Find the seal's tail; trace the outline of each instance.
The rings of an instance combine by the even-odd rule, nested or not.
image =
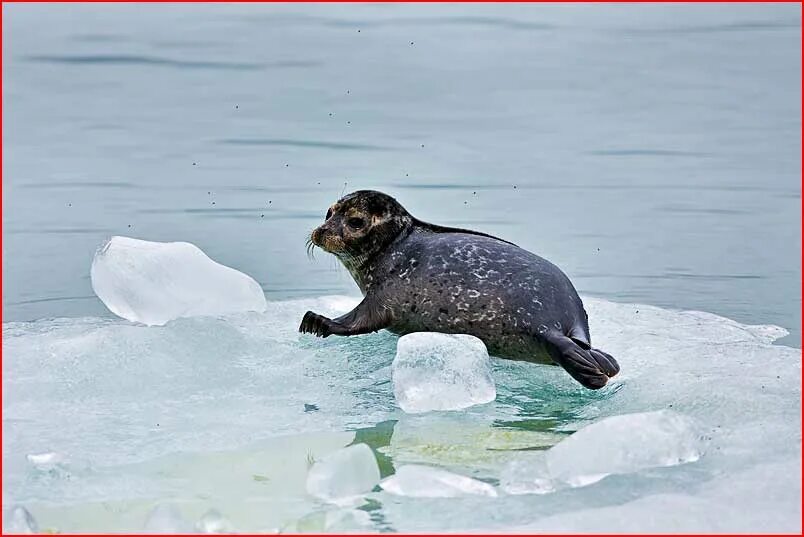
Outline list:
[[[548,352],[554,361],[568,372],[571,376],[585,387],[591,389],[599,389],[606,385],[609,379],[617,374],[620,369],[616,360],[610,355],[600,350],[592,348],[583,341],[572,339],[558,332],[551,332],[543,336]]]

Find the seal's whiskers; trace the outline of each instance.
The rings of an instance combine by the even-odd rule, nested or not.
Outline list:
[[[312,240],[312,236],[309,236],[306,241],[306,249],[307,255],[310,260],[314,259],[314,253],[316,246],[313,242]]]

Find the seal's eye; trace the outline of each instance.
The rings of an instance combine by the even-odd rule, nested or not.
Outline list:
[[[325,220],[328,220],[332,215],[332,210],[331,208],[327,211],[326,215]]]
[[[353,217],[348,219],[347,224],[350,228],[357,230],[363,228],[365,224],[365,223],[364,219],[356,217]]]

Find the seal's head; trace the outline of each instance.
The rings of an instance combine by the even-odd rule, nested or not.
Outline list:
[[[320,247],[324,250],[335,255],[351,270],[359,267],[367,260],[382,250],[404,230],[410,226],[413,220],[410,214],[392,197],[378,191],[362,190],[348,194],[332,205],[326,213],[325,222],[313,231],[310,238],[310,244]]]

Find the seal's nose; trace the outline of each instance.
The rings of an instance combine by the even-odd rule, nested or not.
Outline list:
[[[313,243],[319,246],[321,246],[321,239],[323,231],[321,227],[319,227],[314,230],[313,231],[311,235],[311,239]]]

